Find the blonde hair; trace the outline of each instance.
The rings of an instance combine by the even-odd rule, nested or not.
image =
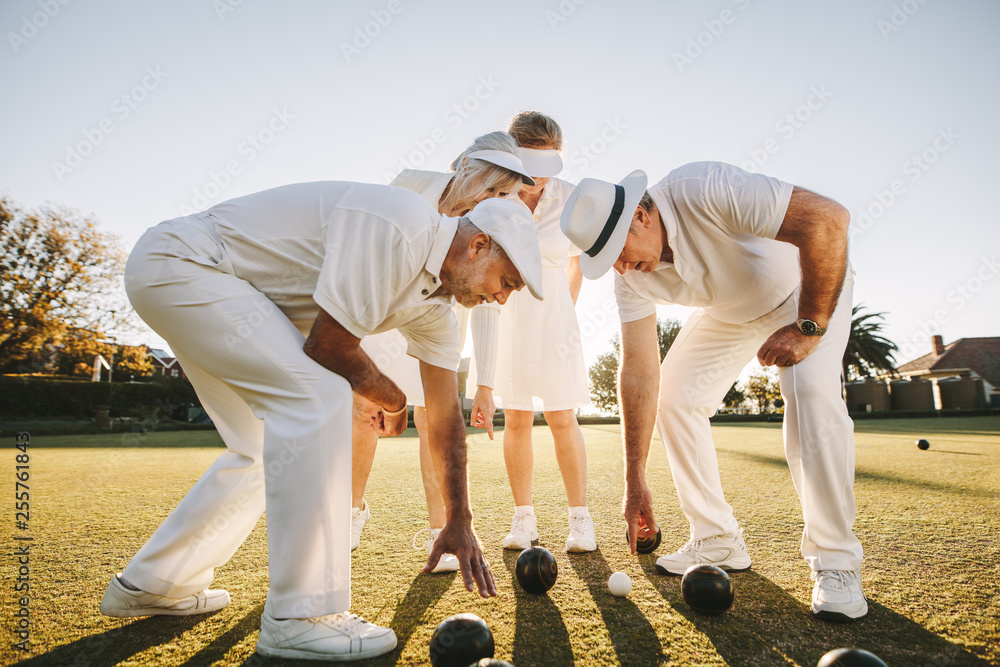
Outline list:
[[[522,183],[521,175],[489,162],[475,158],[467,159],[469,154],[482,150],[492,150],[510,153],[519,159],[517,145],[509,134],[500,130],[476,138],[469,147],[453,160],[449,168],[456,172],[449,195],[449,200],[471,202],[484,192],[492,188],[494,192],[504,192],[510,195],[516,194]]]
[[[518,146],[529,148],[553,148],[561,151],[563,147],[563,137],[561,128],[555,120],[537,111],[525,111],[518,114],[511,120],[508,130],[509,134],[513,137]]]

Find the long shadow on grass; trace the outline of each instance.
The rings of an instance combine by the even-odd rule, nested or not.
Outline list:
[[[923,480],[884,474],[861,469],[855,472],[855,479],[896,484],[902,484],[957,495],[979,497],[993,499],[996,494],[990,491],[945,484]],[[787,469],[787,461],[783,458],[717,448],[717,452],[723,452],[728,455],[781,468]]]
[[[561,665],[573,665],[574,661],[568,633],[560,611],[547,594],[534,594],[528,593],[515,583],[514,590],[516,609],[515,633],[512,659],[513,665],[533,665],[538,664]],[[515,568],[519,551],[504,550],[503,556],[505,565],[510,572],[512,580],[516,581]]]
[[[213,664],[220,660],[235,646],[251,634],[259,630],[261,617],[264,609],[264,603],[262,602],[242,618],[226,632],[214,639],[211,643],[200,650],[183,663],[181,667],[199,667]]]
[[[729,664],[747,665],[794,664],[813,665],[828,651],[843,647],[856,647],[871,651],[891,665],[985,665],[989,664],[910,620],[869,599],[869,615],[857,621],[843,624],[825,622],[814,617],[806,603],[800,602],[769,580],[752,571],[730,573],[735,595],[733,606],[721,615],[707,615],[694,611],[684,601],[680,589],[681,577],[659,574],[655,567],[655,555],[640,558],[646,576],[672,608],[708,637],[721,657]]]
[[[155,646],[170,643],[208,617],[204,615],[193,617],[150,617],[80,639],[18,663],[20,665],[71,665],[84,667],[111,667]]]
[[[426,611],[438,601],[449,589],[458,575],[454,573],[423,574],[419,573],[411,583],[404,598],[398,603],[392,619],[388,626],[393,629],[397,636],[397,648],[392,652],[367,663],[373,665],[394,665],[398,663],[402,650],[417,627],[426,624],[424,617]]]
[[[568,557],[576,573],[587,585],[591,596],[600,611],[619,661],[623,666],[634,665],[660,665],[665,659],[660,641],[650,622],[635,604],[626,598],[615,598],[607,589],[607,582],[612,573],[600,550],[586,554],[573,554]]]

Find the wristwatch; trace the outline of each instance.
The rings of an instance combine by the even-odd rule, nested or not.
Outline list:
[[[798,317],[795,323],[795,325],[799,332],[806,336],[821,336],[826,333],[827,329],[819,326],[815,321],[806,318]]]

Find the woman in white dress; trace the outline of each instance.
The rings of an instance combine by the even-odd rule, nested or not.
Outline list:
[[[450,173],[404,170],[389,184],[416,191],[436,207],[441,214],[453,217],[465,215],[479,202],[489,198],[513,196],[523,184],[534,183],[521,166],[516,143],[506,132],[495,132],[479,137],[452,162]],[[445,508],[430,455],[422,388],[417,361],[406,354],[406,342],[396,331],[363,338],[361,345],[379,368],[401,388],[414,408],[414,421],[419,436],[421,469],[429,516],[430,534],[424,545],[430,553],[436,537],[445,524]],[[499,304],[494,303],[475,308],[471,317],[479,384],[472,407],[472,426],[486,428],[492,440],[492,420],[495,408],[491,390],[499,319]],[[360,409],[355,411],[353,458],[352,549],[357,548],[362,530],[371,513],[364,495],[377,444],[377,436],[363,416],[371,412]],[[460,330],[460,349],[464,347],[465,333],[470,317],[468,309],[456,306]],[[439,561],[433,572],[459,570],[458,560],[447,553]],[[356,396],[356,403],[363,402],[362,398]]]
[[[587,508],[586,453],[583,436],[574,411],[590,403],[588,386],[575,305],[583,278],[578,266],[580,252],[562,233],[558,221],[573,184],[551,177],[561,171],[562,130],[554,120],[538,112],[530,111],[516,115],[507,130],[519,145],[523,164],[536,183],[522,186],[517,195],[533,213],[542,251],[544,302],[515,291],[500,312],[500,339],[494,392],[505,412],[503,439],[505,461],[515,505],[511,531],[502,542],[505,549],[525,549],[538,537],[536,520],[532,506],[532,480],[533,456],[531,436],[535,409],[542,409],[554,440],[556,456],[565,487],[569,508],[569,536],[565,544],[568,552],[593,551],[597,548],[594,525]]]

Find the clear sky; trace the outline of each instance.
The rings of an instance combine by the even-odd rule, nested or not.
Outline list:
[[[475,136],[505,127],[514,113],[533,108],[555,117],[565,130],[565,179],[595,177],[618,181],[634,168],[645,169],[653,183],[684,162],[722,159],[835,197],[853,212],[852,261],[857,273],[855,301],[887,314],[886,332],[902,349],[902,362],[929,352],[929,334],[941,333],[947,343],[960,337],[1000,335],[1000,227],[996,210],[1000,146],[1000,4],[993,0],[848,0],[821,3],[786,0],[636,1],[578,0],[490,3],[412,0],[349,2],[234,0],[174,0],[167,2],[8,0],[0,5],[0,70],[7,101],[0,108],[0,192],[27,208],[54,201],[92,214],[129,247],[149,225],[240,195],[292,182],[337,179],[385,183],[403,167],[442,170]],[[578,307],[588,365],[617,330],[610,276],[584,286]],[[663,306],[661,315],[685,318],[687,309]]]

